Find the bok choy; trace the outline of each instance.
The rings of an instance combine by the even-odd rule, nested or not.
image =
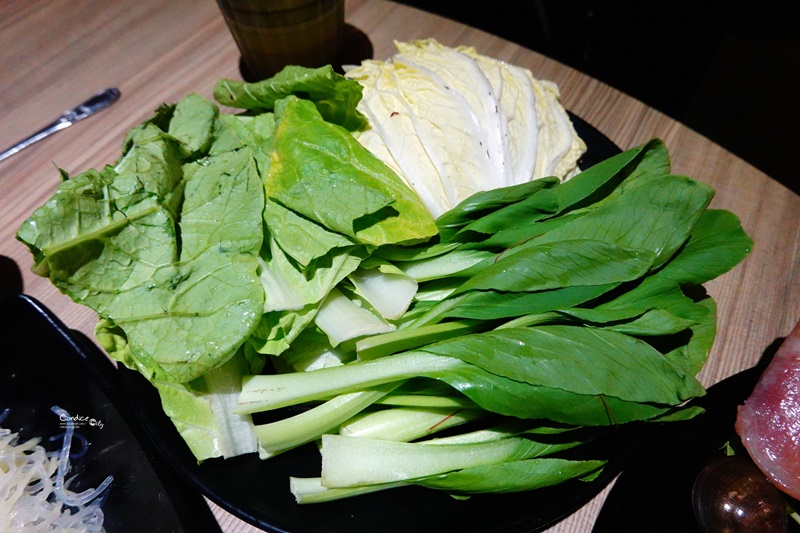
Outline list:
[[[600,458],[566,459],[558,453],[594,439],[606,427],[632,422],[679,420],[698,414],[684,403],[705,393],[696,377],[713,344],[716,310],[713,300],[700,290],[702,284],[728,271],[745,257],[753,245],[732,213],[708,209],[714,191],[694,179],[670,174],[668,153],[662,142],[655,140],[609,159],[563,183],[551,179],[534,187],[526,184],[479,193],[438,219],[439,237],[422,245],[379,247],[373,254],[413,277],[413,272],[439,272],[418,277],[418,296],[392,332],[363,336],[347,348],[353,353],[335,365],[304,372],[270,373],[245,377],[237,412],[246,414],[305,404],[325,406],[352,394],[372,394],[395,387],[360,414],[362,436],[372,431],[380,438],[350,436],[350,422],[321,434],[322,477],[291,481],[299,503],[326,501],[413,483],[467,495],[484,485],[487,491],[519,490],[552,477],[520,483],[519,476],[498,477],[500,472],[546,469],[550,460],[561,466],[559,481],[595,475],[601,468]],[[459,448],[437,447],[447,441],[430,437],[440,429],[453,433],[457,423],[389,435],[381,432],[385,420],[411,429],[422,412],[434,417],[443,398],[452,398],[451,414],[470,413],[460,424],[492,425],[504,420],[525,424],[492,437],[504,439],[497,452],[475,453],[476,460],[455,464]],[[561,428],[547,433],[548,447],[534,464],[526,452],[499,452],[526,448],[547,426]],[[444,258],[475,252],[488,255],[467,265]],[[457,265],[450,269],[425,269],[427,263]],[[448,286],[448,291],[427,291],[427,285]],[[415,396],[415,411],[401,405]],[[408,471],[398,465],[417,465],[419,470]],[[428,394],[434,383],[446,386]],[[362,427],[374,418],[376,428]]]

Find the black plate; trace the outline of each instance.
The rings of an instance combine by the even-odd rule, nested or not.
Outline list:
[[[579,162],[580,168],[584,170],[609,158],[621,152],[620,148],[607,137],[582,118],[570,112],[567,112],[579,137],[584,140],[587,147],[586,151]]]
[[[59,449],[61,441],[50,442],[48,438],[65,433],[61,423],[51,409],[54,404],[60,406],[72,416],[80,416],[75,431],[88,439],[90,444],[85,456],[71,461],[72,469],[69,475],[77,475],[73,489],[79,492],[97,486],[110,474],[115,477],[104,505],[105,529],[110,533],[145,531],[154,533],[193,532],[220,532],[219,526],[199,493],[172,470],[146,440],[139,441],[136,436],[143,432],[122,399],[114,395],[113,382],[117,375],[109,360],[92,345],[84,346],[85,339],[65,327],[53,314],[31,297],[14,294],[1,298],[0,342],[2,362],[0,377],[0,412],[9,411],[1,426],[18,433],[23,440],[39,437],[43,446],[49,450]],[[74,441],[73,452],[80,449],[80,442]]]
[[[321,532],[428,532],[454,531],[465,532],[534,532],[546,528],[575,511],[601,491],[619,472],[627,454],[632,451],[634,439],[625,431],[616,431],[584,452],[586,456],[610,461],[604,473],[592,482],[570,482],[557,487],[530,492],[504,495],[477,495],[466,501],[458,501],[441,492],[413,487],[392,490],[337,502],[299,506],[294,500],[288,488],[288,476],[319,476],[320,454],[312,444],[262,462],[253,454],[226,460],[209,460],[199,466],[161,408],[156,390],[138,373],[121,368],[120,375],[126,396],[135,400],[139,421],[164,456],[211,500],[238,517],[267,531],[300,533]],[[572,116],[576,129],[589,147],[580,164],[584,169],[621,151],[611,141],[579,117]]]
[[[757,366],[734,375],[709,388],[706,395],[692,402],[707,410],[704,414],[689,421],[670,424],[652,432],[631,457],[607,498],[591,533],[613,533],[645,530],[649,533],[704,533],[694,519],[691,498],[693,484],[701,469],[715,458],[722,457],[727,441],[741,447],[734,428],[738,407],[748,398],[765,366],[766,360]],[[788,533],[800,533],[800,526],[790,519]]]
[[[168,419],[161,413],[158,397],[153,387],[137,373],[123,369],[122,380],[127,394],[137,398],[138,414],[146,421],[145,428],[171,463],[198,487],[209,498],[240,518],[268,531],[297,533],[304,532],[437,532],[448,531],[471,532],[531,532],[541,530],[573,512],[593,497],[618,474],[637,437],[625,430],[617,430],[601,441],[594,443],[583,452],[593,458],[609,459],[609,464],[601,476],[592,482],[571,482],[552,488],[523,493],[500,495],[477,495],[466,501],[456,500],[441,492],[413,487],[407,487],[330,503],[301,506],[295,503],[288,486],[288,476],[318,476],[320,467],[319,452],[311,444],[262,462],[253,454],[226,460],[210,460],[198,465]]]

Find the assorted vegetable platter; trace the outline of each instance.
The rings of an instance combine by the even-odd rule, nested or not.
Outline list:
[[[701,286],[744,259],[752,244],[733,213],[708,208],[714,190],[691,178],[671,174],[667,149],[657,138],[586,169],[576,168],[584,148],[550,84],[538,82],[527,72],[481,56],[469,48],[452,49],[424,41],[398,45],[401,53],[387,62],[369,62],[341,77],[332,70],[289,67],[270,80],[251,84],[221,79],[214,96],[220,105],[247,110],[230,114],[196,94],[159,109],[153,118],[129,132],[117,164],[66,178],[57,193],[20,228],[17,237],[31,248],[37,271],[78,302],[98,312],[97,339],[114,359],[144,375],[158,390],[163,407],[198,461],[256,453],[266,461],[296,447],[320,443],[323,467],[318,477],[294,477],[290,487],[299,503],[326,501],[413,483],[462,497],[479,492],[513,492],[598,476],[604,463],[593,456],[575,458],[577,450],[612,427],[631,422],[681,420],[698,414],[683,403],[705,392],[696,379],[714,341],[716,308]],[[479,81],[453,83],[469,75]]]

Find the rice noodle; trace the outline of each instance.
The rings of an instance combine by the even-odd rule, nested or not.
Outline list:
[[[52,410],[66,421],[67,426],[62,445],[58,451],[48,453],[39,443],[41,439],[35,438],[21,443],[18,434],[0,427],[0,531],[9,533],[49,531],[94,533],[104,531],[102,505],[114,476],[108,476],[97,488],[75,493],[67,489],[71,480],[65,479],[69,469],[70,448],[74,433],[74,424],[65,410],[55,405]],[[0,424],[6,416],[8,409],[0,414]]]

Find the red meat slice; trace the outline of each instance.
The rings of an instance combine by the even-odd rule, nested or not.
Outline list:
[[[779,488],[796,499],[800,499],[800,321],[779,348],[773,359],[760,377],[751,395],[738,410],[736,430],[749,454],[760,469]]]

